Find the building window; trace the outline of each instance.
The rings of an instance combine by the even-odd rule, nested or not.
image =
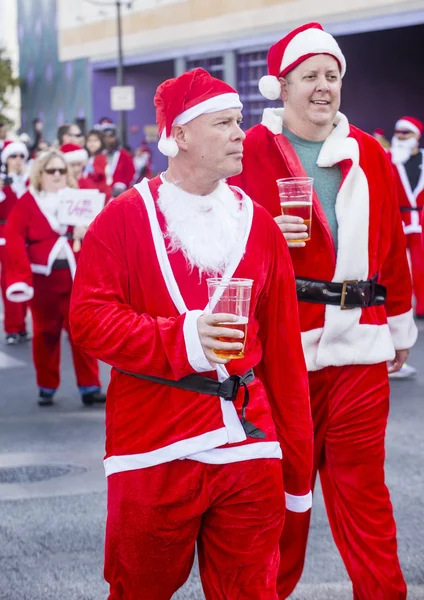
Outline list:
[[[224,80],[224,69],[223,56],[199,57],[188,57],[186,60],[186,70],[188,71],[192,70],[196,68],[202,68],[209,72],[212,76],[222,80]]]
[[[267,49],[254,52],[239,52],[237,56],[237,87],[243,106],[243,127],[245,130],[261,122],[262,115],[264,108],[276,105],[276,101],[270,101],[264,98],[260,93],[258,87],[258,82],[261,77],[267,74]]]

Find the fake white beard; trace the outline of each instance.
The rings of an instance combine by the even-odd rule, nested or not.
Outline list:
[[[399,140],[395,135],[391,141],[391,147],[390,151],[392,156],[392,160],[393,164],[402,164],[406,162],[410,157],[413,150],[417,148],[419,143],[415,137],[403,140]]]
[[[159,189],[158,205],[165,217],[167,226],[167,247],[170,252],[182,251],[191,268],[195,266],[199,269],[200,273],[206,273],[212,276],[222,275],[230,260],[233,251],[241,241],[243,236],[242,215],[239,202],[227,184],[221,181],[213,193],[206,196],[200,196],[188,193],[171,183],[164,182]]]

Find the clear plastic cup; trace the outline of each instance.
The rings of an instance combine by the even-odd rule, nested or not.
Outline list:
[[[278,189],[280,198],[281,212],[284,215],[294,216],[302,218],[304,223],[307,227],[307,237],[298,239],[290,240],[292,242],[308,242],[311,238],[312,214],[313,178],[305,177],[295,178],[287,178],[277,180]]]

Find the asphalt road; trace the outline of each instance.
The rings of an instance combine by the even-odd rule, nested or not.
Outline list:
[[[66,336],[63,340],[63,381],[54,407],[41,409],[37,405],[30,344],[9,348],[0,343],[0,600],[106,600],[107,588],[102,576],[105,511],[105,483],[102,462],[104,438],[104,416],[102,408],[83,408],[75,384]],[[397,520],[400,558],[409,587],[409,600],[424,599],[424,486],[422,477],[424,460],[424,327],[409,363],[422,370],[415,380],[394,382],[392,386],[392,404],[387,440],[387,479],[391,492]],[[319,489],[315,495],[312,525],[305,572],[292,600],[346,600],[351,598],[349,580],[331,538]],[[196,567],[187,583],[175,596],[173,600],[202,600],[203,596]],[[102,366],[104,385],[108,383],[108,367]]]

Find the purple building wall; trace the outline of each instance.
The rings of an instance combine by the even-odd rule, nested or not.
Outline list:
[[[153,99],[156,89],[160,83],[166,79],[174,76],[174,62],[172,61],[125,67],[124,85],[133,85],[135,89],[135,99],[136,109],[127,112],[128,144],[133,148],[138,147],[144,136],[143,129],[145,125],[155,124],[155,109],[153,103]],[[103,69],[101,70],[93,70],[92,86],[93,102],[93,115],[94,123],[98,122],[99,118],[106,116],[110,117],[115,123],[119,124],[119,113],[110,109],[110,88],[116,84],[116,69]],[[167,160],[157,149],[157,143],[149,143],[152,153],[153,171],[157,172],[166,168]],[[133,127],[138,127],[138,131],[132,131]]]
[[[348,117],[351,123],[370,133],[376,128],[384,128],[386,137],[391,138],[395,121],[401,116],[408,115],[424,120],[424,79],[422,75],[422,65],[424,53],[424,25],[414,26],[338,37],[337,39],[347,60],[347,71],[343,84],[341,109]]]

